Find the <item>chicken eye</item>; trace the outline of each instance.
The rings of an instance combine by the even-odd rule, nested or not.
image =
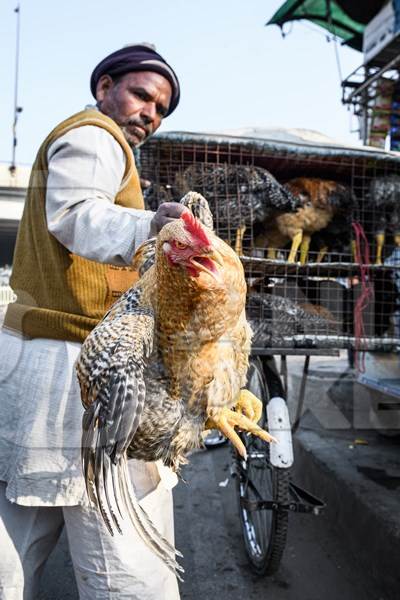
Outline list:
[[[179,249],[183,249],[187,248],[187,245],[178,241],[175,241],[175,246]]]

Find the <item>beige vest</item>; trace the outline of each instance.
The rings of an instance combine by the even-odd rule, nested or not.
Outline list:
[[[126,159],[126,168],[120,190],[115,199],[116,204],[126,207],[144,209],[143,197],[132,151],[125,139],[119,126],[110,118],[95,110],[85,110],[74,115],[60,124],[50,133],[41,146],[33,166],[25,206],[19,229],[13,262],[13,269],[10,283],[17,296],[17,302],[8,306],[4,326],[31,338],[48,338],[82,342],[99,321],[113,302],[138,279],[137,273],[129,267],[118,267],[99,263],[79,257],[66,249],[47,229],[45,202],[48,171],[47,152],[49,145],[73,128],[89,125],[101,127],[111,133],[123,149]]]

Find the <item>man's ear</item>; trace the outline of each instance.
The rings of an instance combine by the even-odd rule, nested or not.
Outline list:
[[[100,77],[96,87],[96,98],[98,102],[102,102],[105,98],[109,92],[113,85],[113,81],[109,74],[105,74]]]

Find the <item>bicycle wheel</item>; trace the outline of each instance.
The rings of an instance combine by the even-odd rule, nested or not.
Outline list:
[[[269,445],[256,437],[241,434],[242,440],[246,447],[247,453],[246,461],[235,451],[237,477],[236,478],[241,526],[245,545],[245,549],[253,571],[260,575],[271,575],[278,570],[285,547],[288,523],[288,512],[256,508],[259,501],[272,501],[278,503],[287,503],[289,499],[289,473],[287,469],[276,468],[271,465],[269,459]],[[247,388],[263,401],[264,407],[262,420],[259,425],[267,428],[266,406],[270,397],[268,381],[264,374],[263,366],[259,358],[251,359]]]

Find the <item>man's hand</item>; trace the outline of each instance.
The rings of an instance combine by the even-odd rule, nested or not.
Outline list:
[[[179,219],[183,212],[188,210],[186,207],[179,203],[175,202],[166,202],[160,205],[151,222],[150,231],[150,236],[152,237],[156,235],[161,230],[163,226],[175,219]]]

